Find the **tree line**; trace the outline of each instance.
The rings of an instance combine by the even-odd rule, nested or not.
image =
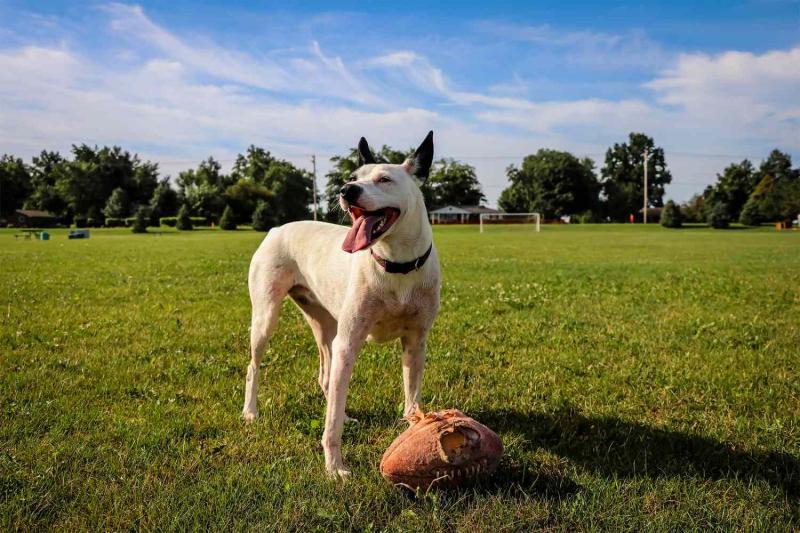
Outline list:
[[[726,227],[733,221],[746,225],[758,225],[765,222],[788,222],[800,214],[800,169],[792,169],[791,156],[775,148],[757,168],[748,160],[731,164],[718,174],[716,182],[680,206],[671,201],[664,204],[665,187],[673,180],[666,164],[664,150],[656,146],[652,138],[642,133],[631,133],[626,143],[616,143],[608,149],[598,177],[594,170],[594,162],[588,158],[579,158],[569,152],[543,149],[525,157],[520,167],[513,165],[506,170],[510,185],[500,194],[498,204],[505,212],[539,212],[547,220],[570,214],[578,222],[624,222],[641,212],[643,205],[645,152],[647,152],[648,190],[648,207],[663,207],[664,225],[672,227],[680,226],[683,221],[705,223],[717,228]]]
[[[253,145],[237,157],[230,173],[223,173],[221,164],[210,156],[196,167],[179,173],[175,180],[160,175],[157,163],[145,161],[117,146],[97,148],[82,144],[72,146],[70,158],[53,151],[43,151],[28,163],[9,154],[0,157],[0,219],[7,219],[16,209],[25,208],[49,211],[63,223],[89,226],[118,225],[135,217],[139,224],[167,224],[187,228],[193,224],[212,223],[233,229],[238,224],[251,224],[259,230],[312,216],[313,190],[312,174]],[[521,164],[507,167],[508,186],[501,193],[497,205],[506,212],[537,212],[552,220],[567,214],[578,222],[625,221],[641,212],[644,191],[643,176],[647,150],[648,194],[650,207],[663,207],[665,188],[672,180],[663,149],[644,133],[631,133],[626,141],[609,147],[598,175],[593,159],[578,157],[566,151],[542,149],[523,158]],[[680,207],[669,203],[670,219],[709,223],[722,228],[734,220],[749,225],[788,220],[800,212],[800,170],[792,168],[791,156],[775,149],[757,168],[747,160],[727,166],[714,183]],[[486,200],[474,166],[448,158],[435,161],[423,191],[429,210],[448,205],[480,205]],[[333,156],[321,200],[327,207],[317,215],[330,222],[350,222],[338,206],[338,192],[359,164],[355,147],[345,154]],[[402,163],[414,150],[397,150],[385,145],[374,156],[379,163]]]
[[[703,192],[695,195],[680,208],[681,215],[687,222],[706,222],[715,227],[726,227],[732,222],[739,222],[745,225],[757,225],[767,222],[789,222],[800,213],[800,169],[792,169],[791,156],[775,148],[760,164],[758,169],[747,159],[737,163],[732,163],[719,174],[714,184],[707,186]]]
[[[59,152],[44,151],[27,163],[17,157],[5,155],[0,158],[0,218],[8,217],[19,208],[44,210],[56,216],[62,223],[91,226],[112,225],[135,214],[151,225],[158,225],[165,217],[170,225],[176,225],[179,213],[184,220],[192,216],[195,223],[221,223],[224,217],[228,224],[250,223],[258,210],[260,227],[268,227],[310,217],[313,187],[311,174],[284,160],[278,159],[262,148],[250,145],[245,154],[238,155],[230,173],[223,173],[221,164],[210,156],[196,167],[179,173],[173,184],[169,177],[160,177],[157,163],[145,161],[117,146],[97,148],[83,144],[72,146],[71,157],[64,157]]]

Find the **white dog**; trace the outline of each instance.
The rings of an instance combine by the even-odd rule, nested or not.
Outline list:
[[[341,189],[340,204],[352,217],[352,227],[309,221],[294,222],[271,230],[254,255],[249,269],[249,288],[252,305],[251,342],[251,360],[248,367],[243,415],[247,421],[258,415],[257,400],[260,361],[266,345],[275,328],[283,299],[289,295],[301,310],[311,327],[318,346],[320,360],[319,383],[327,400],[327,406],[322,444],[327,472],[344,477],[349,471],[342,460],[341,441],[349,383],[356,355],[365,340],[384,342],[400,338],[403,349],[402,361],[406,415],[411,415],[419,401],[425,358],[426,338],[439,308],[440,288],[440,268],[420,185],[427,179],[433,156],[433,132],[430,132],[411,158],[400,164],[376,164],[366,140],[361,138],[358,148],[360,166]]]

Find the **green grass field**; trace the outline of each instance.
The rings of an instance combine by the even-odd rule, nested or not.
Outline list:
[[[756,230],[663,229],[657,226],[545,227],[540,234],[495,228],[480,236],[475,227],[435,228],[443,269],[442,308],[431,334],[423,397],[427,408],[458,407],[498,431],[507,451],[495,477],[470,489],[412,497],[388,485],[377,472],[382,452],[404,427],[399,419],[402,395],[398,345],[367,345],[356,364],[347,410],[361,422],[344,430],[344,455],[354,473],[346,484],[326,479],[320,445],[324,404],[317,383],[317,348],[299,312],[288,301],[262,367],[261,419],[247,426],[240,419],[248,347],[249,305],[246,282],[249,259],[264,235],[250,230],[133,235],[128,230],[93,230],[89,241],[69,241],[61,229],[47,242],[13,240],[13,230],[0,230],[0,522],[2,529],[57,529],[462,530],[685,530],[689,529],[798,530],[800,521],[800,232]]]

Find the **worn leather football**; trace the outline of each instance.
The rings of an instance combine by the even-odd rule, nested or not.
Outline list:
[[[498,435],[487,427],[455,409],[449,409],[426,414],[419,411],[411,426],[394,440],[384,454],[380,466],[381,475],[390,482],[414,490],[418,489],[426,490],[432,487],[453,487],[467,483],[482,475],[490,474],[496,469],[503,451],[502,443]]]

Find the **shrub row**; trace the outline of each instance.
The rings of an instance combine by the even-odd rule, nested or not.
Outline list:
[[[159,220],[161,226],[175,227],[177,223],[177,217],[173,216],[171,217],[161,217]],[[210,226],[209,221],[204,217],[190,217],[193,226]]]
[[[105,227],[131,227],[135,222],[136,218],[134,217],[119,218],[117,217],[107,217],[105,220]]]
[[[97,227],[103,227],[103,221],[102,219],[82,217],[79,216],[74,218],[73,222],[73,226],[78,228]]]
[[[121,227],[126,226],[126,219],[122,218],[110,217],[105,218],[105,227]]]
[[[109,217],[105,219],[105,227],[131,227],[134,225],[136,218],[134,217],[119,218],[113,217]],[[161,217],[158,221],[161,226],[176,227],[177,217],[172,217]],[[209,226],[209,223],[205,217],[191,217],[192,224],[195,226]],[[84,224],[77,227],[82,227],[86,225],[85,221],[81,220]],[[94,227],[90,223],[88,227]]]

